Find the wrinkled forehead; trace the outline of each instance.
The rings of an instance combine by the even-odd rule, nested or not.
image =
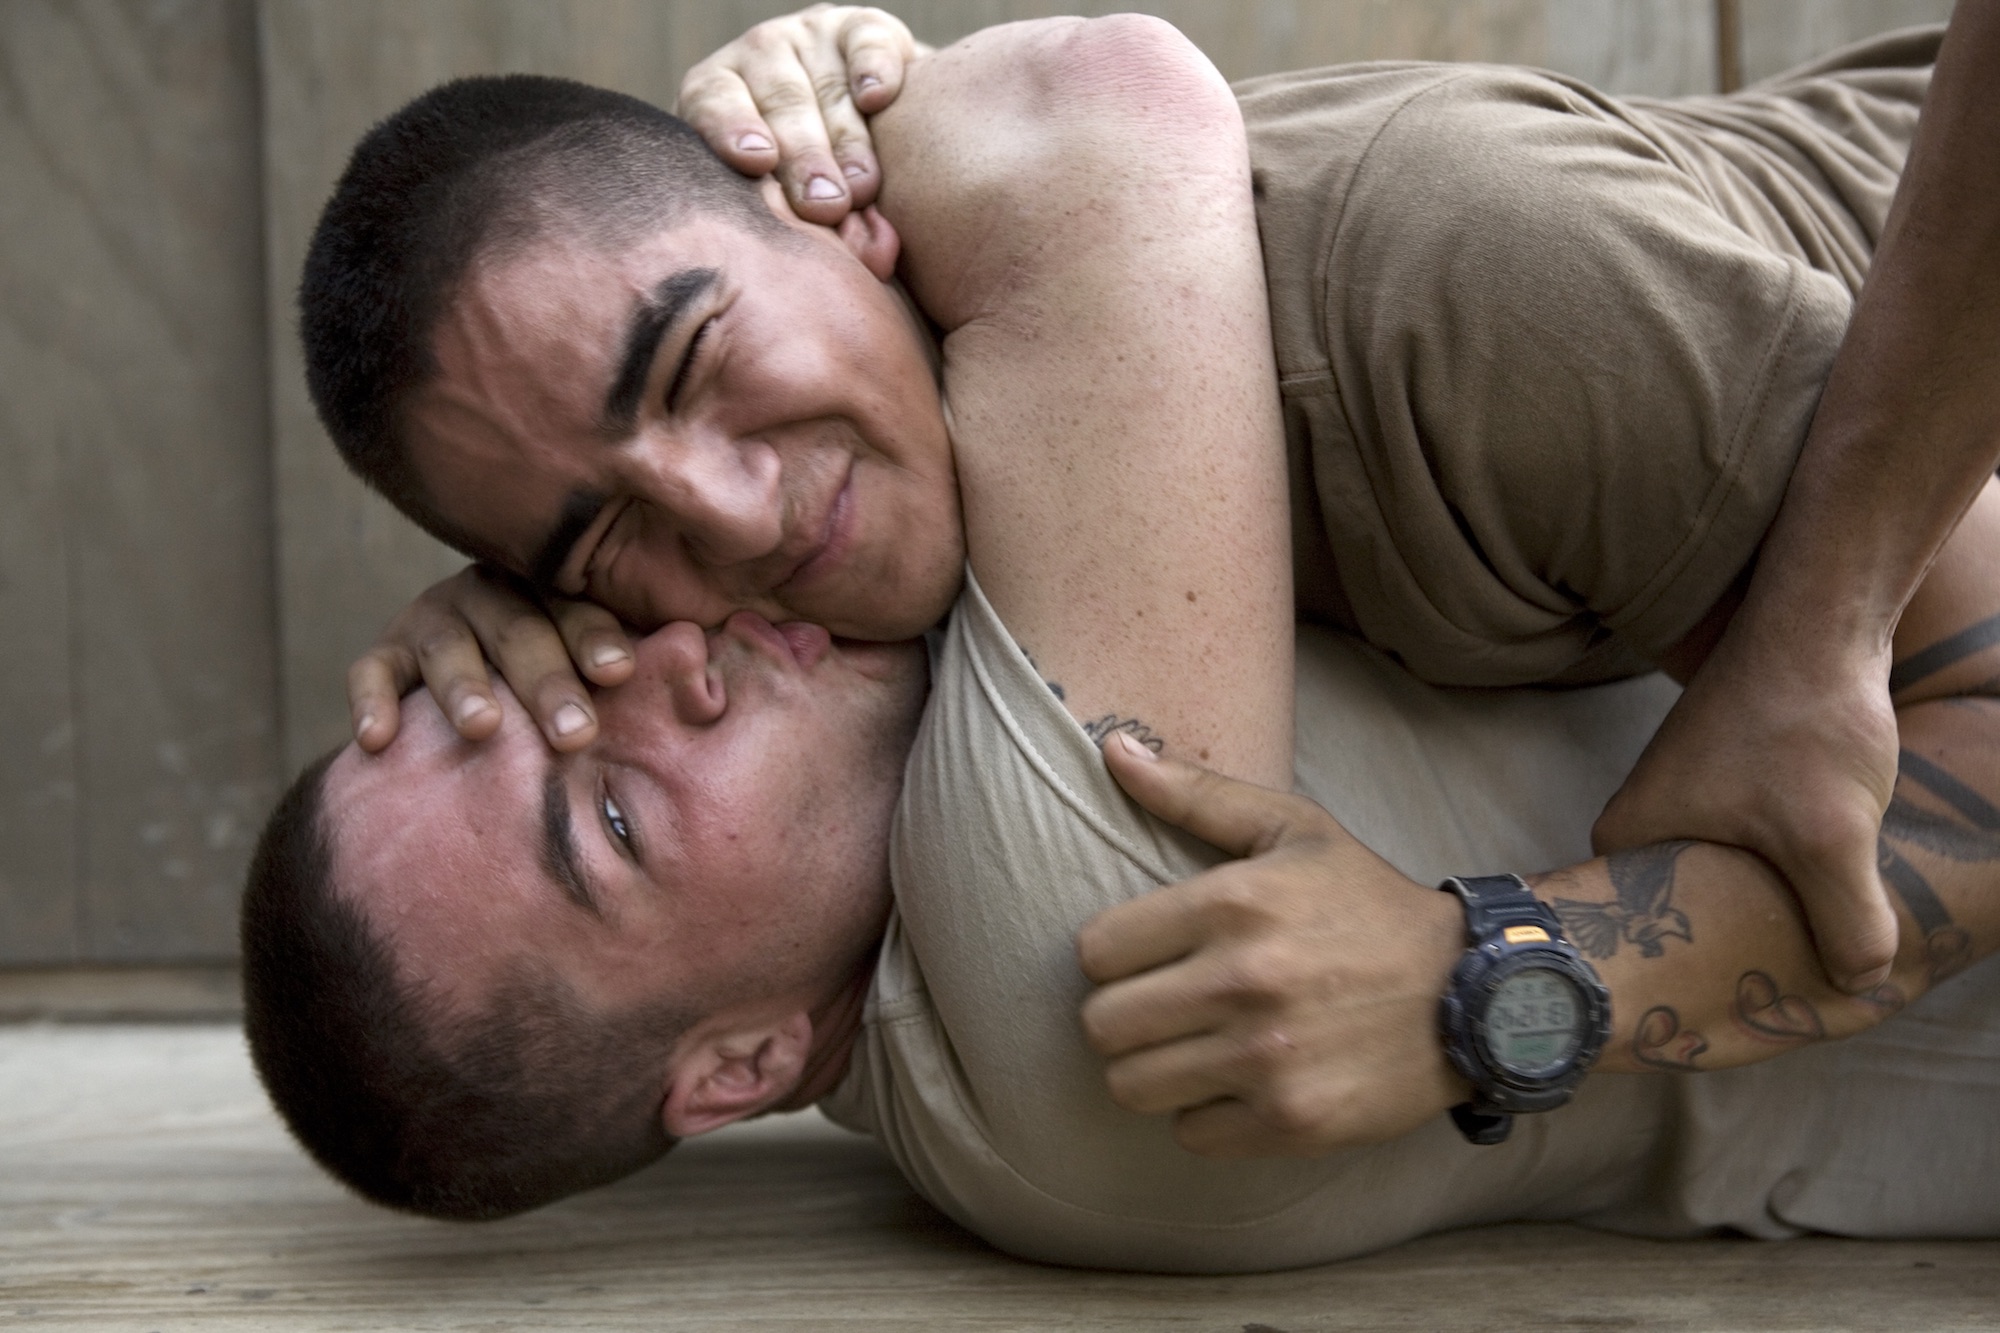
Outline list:
[[[375,929],[389,939],[401,965],[418,976],[436,976],[440,959],[474,960],[494,954],[490,929],[514,910],[533,902],[537,869],[535,830],[546,749],[523,707],[499,685],[503,723],[496,735],[476,744],[459,738],[427,691],[406,697],[397,738],[380,754],[367,755],[350,743],[327,773],[323,811],[339,892],[356,904]]]

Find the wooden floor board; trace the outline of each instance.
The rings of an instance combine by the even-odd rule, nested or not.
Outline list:
[[[395,1329],[936,1330],[1430,1330],[1547,1328],[1748,1329],[2000,1329],[2000,1243],[1719,1242],[1657,1243],[1550,1226],[1500,1227],[1436,1237],[1341,1266],[1257,1277],[1169,1278],[1072,1271],[1024,1264],[993,1253],[912,1195],[873,1146],[808,1114],[747,1126],[688,1144],[657,1167],[609,1189],[503,1224],[462,1227],[388,1215],[344,1196],[298,1155],[262,1102],[235,1029],[224,1026],[0,1026],[0,1329]]]

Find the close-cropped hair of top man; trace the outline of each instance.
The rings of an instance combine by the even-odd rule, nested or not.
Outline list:
[[[1751,836],[1660,842],[1589,862],[1587,827],[1665,707],[1647,681],[1564,695],[1452,694],[1425,685],[1614,681],[1660,662],[1685,677],[1743,622],[1794,615],[1825,568],[1806,562],[1860,467],[1841,446],[1799,458],[1823,386],[1868,382],[1834,362],[1877,242],[1916,292],[1940,248],[1902,244],[1889,208],[1939,37],[1904,34],[1732,98],[1637,104],[1522,70],[1395,64],[1276,77],[1229,91],[1171,29],[1131,18],[1008,26],[872,74],[875,204],[820,231],[699,153],[674,122],[575,86],[522,80],[455,85],[416,102],[365,140],[325,217],[301,296],[315,399],[349,461],[417,520],[545,591],[593,600],[652,632],[605,671],[605,621],[554,601],[565,635],[505,659],[506,586],[470,576],[418,605],[400,633],[429,649],[447,611],[492,639],[526,706],[434,651],[393,744],[397,643],[357,670],[358,745],[301,780],[272,823],[245,908],[252,1039],[269,1087],[308,1148],[372,1197],[454,1216],[496,1215],[622,1174],[686,1134],[811,1100],[880,1137],[922,1193],[1009,1250],[1069,1262],[1219,1270],[1305,1264],[1476,1219],[1569,1216],[1638,1230],[1978,1234],[2000,1229],[1989,1116],[2000,1045],[1992,1004],[2000,784],[1991,700],[2000,562],[1990,451],[1956,499],[1878,483],[1870,511],[1943,516],[1879,543],[1915,569],[1880,620],[1884,713],[1902,772],[1877,799],[1891,969],[1827,980],[1800,905],[1816,888]],[[1554,1004],[1510,1040],[1439,1028],[1440,996],[1466,1007],[1468,942],[1533,949]],[[770,28],[709,65],[690,116],[742,152],[741,111],[715,69],[767,74]],[[1457,899],[1418,881],[1578,862],[1523,886],[1483,879]],[[1539,1077],[1561,1110],[1522,1100],[1509,1058],[1549,1040]],[[884,18],[822,10],[781,31],[849,37]],[[1209,776],[1175,757],[1318,798],[1396,871],[1308,802]],[[1337,621],[1403,664],[1316,630],[1292,648],[1295,609]],[[565,653],[594,674],[632,677],[580,711]],[[1180,1150],[1202,1150],[1322,1153],[1307,1165],[1208,1161]],[[828,175],[793,167],[794,203],[828,202]],[[1847,768],[1813,790],[1870,784],[1864,735]],[[1962,426],[1954,379],[1923,410]],[[1875,686],[1865,662],[1829,692],[1848,701]],[[1875,612],[1875,572],[1833,637]],[[907,638],[953,608],[930,658]]]

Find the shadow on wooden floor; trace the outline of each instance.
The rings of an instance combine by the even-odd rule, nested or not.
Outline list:
[[[1656,1243],[1555,1226],[1508,1226],[1439,1236],[1341,1266],[1254,1277],[1166,1278],[1065,1270],[1021,1263],[995,1253],[913,1196],[875,1147],[808,1114],[750,1125],[688,1144],[654,1168],[618,1185],[519,1219],[469,1227],[388,1215],[345,1196],[300,1157],[264,1105],[233,1027],[0,1026],[0,1327],[173,1329],[620,1328],[680,1330],[1183,1329],[1206,1333],[1557,1328],[1764,1329],[2000,1329],[2000,1243],[1718,1242]]]

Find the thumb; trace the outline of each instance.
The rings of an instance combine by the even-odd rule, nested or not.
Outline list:
[[[1884,845],[1879,875],[1876,857],[1847,857],[1801,871],[1814,879],[1813,892],[1800,894],[1824,970],[1837,987],[1851,994],[1865,994],[1887,979],[1895,958],[1899,933],[1897,918],[1883,888],[1882,875],[1916,874],[1913,867]]]
[[[1105,741],[1103,751],[1108,768],[1125,792],[1151,814],[1206,841],[1231,856],[1246,857],[1262,853],[1286,840],[1286,836],[1312,815],[1325,813],[1303,798],[1228,777],[1193,763],[1157,755],[1122,732]]]

